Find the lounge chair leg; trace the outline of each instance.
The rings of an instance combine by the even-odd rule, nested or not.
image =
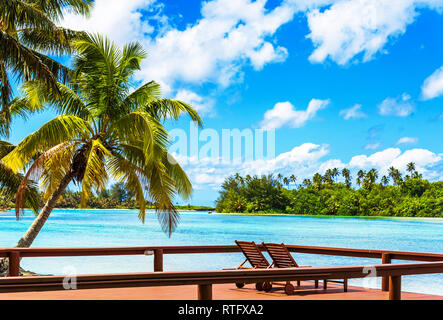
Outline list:
[[[348,280],[346,279],[344,279],[344,292],[347,292],[348,290]]]
[[[258,282],[257,284],[256,282],[255,288],[256,286],[256,290],[261,291],[265,290],[264,289],[264,283],[262,282]]]
[[[287,282],[284,289],[286,294],[288,295],[292,295],[294,293],[294,289],[295,289],[293,285],[289,282]]]
[[[319,284],[319,281],[317,280],[315,280],[315,288],[318,288]]]
[[[327,279],[324,279],[323,284],[323,289],[326,290],[327,288]]]
[[[263,285],[263,290],[266,292],[270,292],[272,289],[272,283],[270,282],[265,282]]]

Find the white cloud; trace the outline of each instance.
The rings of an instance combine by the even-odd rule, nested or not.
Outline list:
[[[426,100],[432,99],[442,95],[443,93],[443,66],[439,68],[436,71],[426,79],[425,80],[421,88],[422,90],[422,97],[425,101]]]
[[[203,82],[212,82],[222,86],[226,86],[241,79],[244,66],[250,65],[256,70],[261,70],[266,64],[284,61],[288,54],[286,49],[275,44],[272,38],[279,27],[292,19],[294,12],[292,6],[282,5],[272,10],[265,9],[266,1],[262,0],[255,1],[247,0],[215,0],[203,3],[201,11],[202,18],[182,30],[172,28],[152,39],[144,39],[143,43],[151,54],[144,64],[143,69],[137,76],[141,79],[155,79],[171,88],[178,81],[196,84]]]
[[[365,145],[364,149],[367,150],[373,150],[377,149],[382,145],[378,142],[374,143],[369,143]]]
[[[120,44],[136,40],[140,41],[149,53],[149,58],[144,61],[143,68],[137,75],[137,80],[148,81],[153,79],[161,83],[165,95],[175,95],[180,87],[176,83],[183,82],[189,85],[198,85],[209,82],[226,87],[234,82],[242,80],[245,67],[250,66],[256,70],[260,70],[268,64],[285,61],[289,53],[286,48],[279,45],[275,38],[276,31],[283,25],[293,20],[295,13],[305,13],[310,31],[308,36],[312,41],[315,48],[309,59],[314,62],[323,62],[327,57],[339,64],[345,64],[361,53],[364,61],[371,59],[375,53],[381,51],[390,39],[405,32],[407,25],[413,22],[418,13],[417,8],[427,7],[439,11],[443,8],[443,0],[284,0],[272,9],[268,9],[268,0],[215,0],[202,2],[201,15],[199,19],[183,28],[177,28],[172,23],[174,16],[167,17],[162,9],[166,6],[158,0],[96,0],[94,9],[89,19],[70,13],[66,14],[62,25],[73,29],[99,32],[108,36]]]
[[[412,149],[406,151],[392,161],[392,166],[403,169],[405,169],[408,163],[413,162],[416,164],[417,170],[424,172],[428,171],[424,168],[429,165],[435,164],[442,160],[442,156],[425,149]]]
[[[398,148],[390,148],[367,155],[354,155],[348,163],[338,159],[325,159],[330,152],[329,146],[325,144],[321,145],[310,143],[304,143],[287,152],[281,154],[273,159],[248,161],[240,163],[227,163],[210,158],[200,159],[176,156],[176,158],[184,167],[194,185],[197,189],[206,188],[218,189],[225,178],[236,173],[243,175],[281,174],[288,176],[292,174],[296,176],[299,183],[306,178],[312,178],[313,174],[317,172],[323,173],[330,168],[341,168],[348,167],[351,171],[351,175],[355,176],[359,169],[368,170],[374,168],[378,170],[380,175],[387,174],[388,168],[393,166],[404,172],[406,168],[407,163],[412,162],[416,163],[417,170],[423,174],[424,178],[434,180],[443,179],[443,173],[438,168],[443,162],[443,154],[437,154],[425,149],[411,149],[403,152]]]
[[[82,16],[72,13],[65,14],[64,20],[62,22],[62,26],[76,30],[85,30],[90,32],[99,33],[106,35],[119,44],[124,44],[130,41],[139,40],[144,38],[154,30],[147,20],[143,16],[142,10],[152,15],[157,5],[155,0],[133,0],[129,1],[113,0],[95,0],[93,9],[90,18],[86,18]]]
[[[271,109],[265,112],[264,117],[261,123],[261,127],[266,130],[271,129],[277,129],[281,127],[286,126],[297,128],[303,126],[308,120],[312,119],[316,115],[318,111],[325,108],[330,102],[329,100],[324,100],[312,99],[309,104],[306,110],[296,110],[293,105],[289,102],[282,102],[278,103]]]
[[[434,177],[443,173],[432,170],[432,167],[443,160],[442,155],[437,154],[425,149],[414,149],[408,150],[403,153],[397,148],[389,148],[373,154],[369,156],[363,155],[354,156],[349,163],[349,166],[354,168],[363,169],[375,168],[379,170],[381,174],[386,174],[389,167],[393,166],[401,170],[405,170],[407,163],[412,162],[416,163],[417,170],[423,173],[425,177]]]
[[[350,108],[341,110],[339,114],[346,120],[353,119],[358,119],[368,117],[366,116],[368,115],[361,111],[362,104],[356,104]]]
[[[328,58],[342,66],[362,54],[361,60],[365,62],[373,58],[377,52],[386,52],[385,47],[389,40],[405,33],[408,25],[412,23],[419,14],[418,9],[425,7],[441,11],[443,4],[442,0],[338,0],[329,2],[333,4],[325,10],[315,8],[307,12],[308,24],[311,32],[308,36],[313,42],[315,49],[309,58],[313,62],[323,62]]]
[[[295,147],[288,152],[283,153],[272,159],[264,160],[265,159],[247,161],[240,163],[228,162],[228,163],[212,158],[199,159],[192,157],[174,156],[177,160],[184,168],[196,188],[203,188],[204,186],[217,189],[227,176],[232,175],[237,172],[243,175],[260,175],[280,172],[287,174],[291,172],[295,172],[299,175],[309,175],[318,170],[318,161],[329,153],[329,145],[319,145],[311,143],[305,143]]]
[[[180,100],[189,104],[195,109],[199,112],[200,115],[211,115],[213,111],[214,101],[210,99],[205,98],[199,95],[192,91],[184,89],[180,89],[176,94],[175,99]]]
[[[385,116],[391,116],[389,115],[403,117],[410,115],[414,110],[414,106],[409,95],[404,93],[399,97],[394,98],[388,97],[382,102],[378,105],[379,113]]]
[[[70,13],[66,14],[62,25],[74,29],[101,33],[121,44],[136,40],[142,43],[150,56],[143,62],[142,69],[137,75],[137,80],[148,81],[154,79],[162,85],[164,93],[169,94],[175,90],[176,82],[183,81],[189,84],[200,84],[204,82],[211,82],[225,86],[242,79],[244,66],[251,66],[256,70],[261,70],[266,64],[284,61],[288,55],[287,49],[275,44],[273,37],[280,26],[292,20],[295,12],[295,6],[284,3],[270,10],[266,7],[268,0],[215,0],[202,2],[201,15],[200,19],[188,25],[182,30],[175,27],[170,22],[173,17],[167,17],[162,10],[164,5],[156,0],[133,0],[129,1],[113,0],[96,0],[94,9],[89,19]]]
[[[418,138],[414,137],[403,137],[399,139],[396,144],[398,145],[403,144],[414,144],[418,143]]]
[[[382,151],[373,154],[369,156],[363,155],[358,155],[353,157],[348,164],[352,167],[364,168],[379,167],[389,167],[393,160],[401,154],[401,150],[397,148],[389,148]]]

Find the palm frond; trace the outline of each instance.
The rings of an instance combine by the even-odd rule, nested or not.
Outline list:
[[[58,55],[68,54],[72,54],[72,49],[71,42],[74,38],[78,37],[84,33],[64,28],[59,27],[55,27],[52,29],[48,29],[44,30],[35,28],[21,30],[18,34],[19,41],[31,49],[41,52],[45,52]]]
[[[132,42],[124,46],[121,58],[118,64],[118,76],[123,80],[129,79],[133,75],[135,71],[140,69],[140,64],[143,59],[146,58],[147,54],[141,45],[137,42]]]
[[[16,172],[24,168],[27,163],[35,156],[57,145],[68,141],[72,141],[79,138],[86,138],[90,134],[92,130],[89,123],[78,117],[69,115],[63,115],[55,118],[46,123],[39,129],[35,132],[29,135],[23,140],[17,146],[12,152],[2,159],[2,162]]]
[[[44,82],[40,81],[29,81],[24,83],[21,89],[25,95],[24,101],[32,108],[40,108],[46,104],[50,105],[55,109],[57,113],[73,115],[86,120],[90,116],[90,111],[83,101],[74,90],[58,82],[58,92],[56,92],[50,87],[46,86]]]
[[[49,85],[56,87],[56,77],[52,71],[55,71],[57,63],[48,57],[46,62],[53,61],[51,68],[42,61],[43,55],[36,54],[36,52],[23,45],[13,37],[2,31],[0,31],[0,55],[7,68],[10,68],[17,76],[28,80],[37,78],[42,79]]]
[[[154,81],[150,81],[136,89],[136,90],[127,96],[123,102],[123,103],[131,113],[134,111],[141,108],[141,106],[144,106],[160,98],[161,92],[160,85]]]
[[[169,118],[176,119],[182,114],[185,113],[189,115],[193,121],[197,123],[199,126],[203,126],[203,122],[197,111],[188,104],[184,102],[178,100],[172,99],[156,99],[156,100],[148,102],[144,105],[143,110],[150,113],[154,117],[161,120],[165,120]]]
[[[180,217],[178,212],[172,203],[175,193],[175,185],[174,181],[166,172],[166,171],[162,165],[158,163],[153,163],[149,170],[149,185],[148,189],[149,195],[153,202],[156,208],[158,218],[160,222],[162,229],[170,236],[176,228],[179,222]]]
[[[63,147],[58,147],[54,147],[52,152],[45,157],[41,171],[37,170],[32,174],[36,178],[40,177],[41,184],[40,185],[44,192],[43,196],[45,201],[47,201],[59,186],[63,179],[69,172],[71,170],[71,166],[72,160],[76,151],[81,144],[79,141],[74,143],[69,143]],[[54,150],[56,148],[59,150]]]
[[[127,188],[135,195],[139,208],[139,212],[138,217],[144,224],[145,220],[145,212],[146,202],[144,192],[148,182],[147,178],[144,175],[143,170],[132,163],[119,154],[120,153],[112,152],[113,156],[108,163],[108,168],[113,178],[121,182],[124,182]]]
[[[43,12],[49,16],[57,18],[57,20],[62,19],[64,11],[72,12],[80,15],[89,16],[89,15],[94,4],[93,0],[32,0]]]
[[[106,169],[105,161],[105,157],[110,157],[111,155],[98,139],[93,139],[86,157],[86,166],[84,175],[82,181],[82,186],[81,207],[84,208],[86,207],[87,201],[91,194],[93,188],[96,192],[100,191],[105,190],[108,177]]]
[[[146,112],[136,111],[128,114],[117,121],[111,124],[110,131],[122,139],[122,142],[134,142],[137,138],[143,142],[145,154],[152,155],[154,146],[159,146],[164,149],[167,149],[168,139],[168,134],[162,124]]]
[[[0,164],[0,193],[2,197],[10,198],[13,199],[23,179],[23,175],[15,173],[12,170],[1,163]],[[23,198],[24,206],[29,208],[35,213],[37,213],[39,209],[40,199],[37,186],[34,181],[29,181],[26,187],[22,192]]]
[[[183,199],[187,200],[192,196],[193,190],[192,185],[187,175],[183,169],[172,155],[166,152],[163,163],[165,164],[166,171],[170,177],[174,180],[175,188],[177,192]]]
[[[54,23],[36,3],[24,0],[2,0],[2,10],[0,10],[0,19],[3,25],[2,29],[10,32],[20,28],[29,28],[27,27],[45,29],[55,27]]]
[[[4,157],[12,151],[16,146],[11,143],[7,141],[0,140],[0,159]]]

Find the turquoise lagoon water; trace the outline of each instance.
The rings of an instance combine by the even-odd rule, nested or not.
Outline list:
[[[431,252],[443,253],[443,219],[395,219],[381,218],[377,219],[298,216],[261,216],[227,215],[189,212],[182,212],[180,224],[175,233],[170,238],[162,232],[154,212],[148,212],[146,224],[142,224],[137,217],[137,211],[129,210],[54,210],[32,247],[62,247],[196,245],[234,244],[234,240],[253,240],[259,243],[263,241],[302,245]],[[68,257],[46,258],[26,258],[21,261],[24,268],[42,274],[65,274],[75,272],[79,274],[153,271],[153,256],[112,256],[110,257]],[[213,270],[237,266],[244,260],[240,253],[226,254],[184,255],[166,255],[164,259],[164,270]],[[17,221],[13,212],[0,213],[0,247],[12,247],[34,219],[31,212],[26,212],[24,217]],[[369,265],[381,263],[376,259],[369,259],[300,254],[293,254],[300,265],[324,266],[353,265]],[[405,291],[443,295],[443,274],[438,275],[412,276],[404,277],[401,288]],[[351,285],[374,287],[380,287],[380,280],[352,279]]]

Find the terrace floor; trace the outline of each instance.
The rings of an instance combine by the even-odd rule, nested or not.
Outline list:
[[[234,284],[223,284],[213,285],[213,299],[216,300],[388,300],[388,292],[383,292],[378,289],[369,289],[349,286],[347,293],[343,292],[343,286],[338,284],[328,283],[328,288],[323,290],[321,281],[320,287],[316,289],[313,282],[307,281],[303,281],[300,287],[296,288],[294,295],[289,296],[285,294],[281,287],[274,285],[275,287],[271,292],[257,291],[254,285],[250,284],[241,289],[236,288]],[[0,293],[0,300],[190,300],[197,299],[197,290],[196,286],[178,286],[174,287],[153,287],[131,288],[105,289],[88,289],[76,290]],[[443,296],[430,295],[414,293],[402,292],[402,300],[443,300]]]

